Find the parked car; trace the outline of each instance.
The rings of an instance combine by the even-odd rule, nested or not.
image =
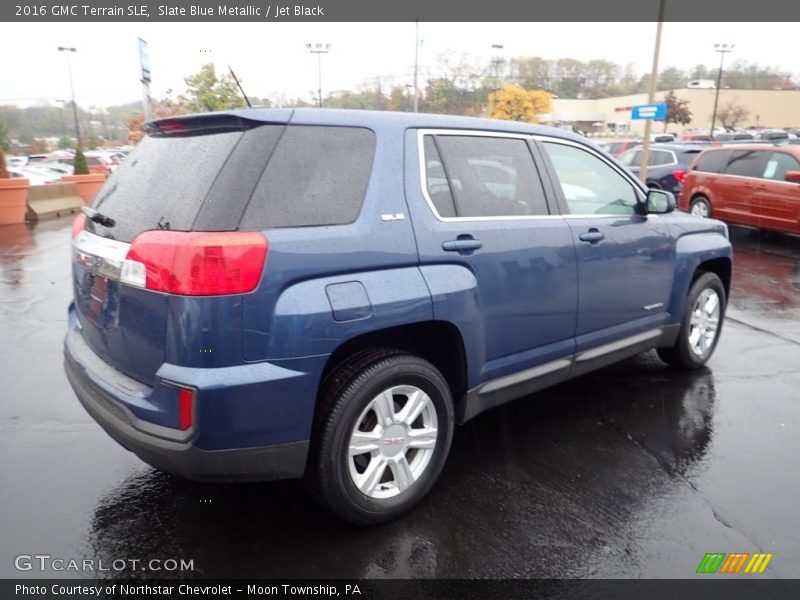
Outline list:
[[[609,141],[598,144],[601,148],[613,156],[619,156],[631,148],[642,145],[642,141],[639,139],[621,139],[619,140]]]
[[[800,147],[790,145],[782,146],[761,144],[744,146],[707,149],[699,155],[689,170],[679,201],[680,208],[700,217],[714,217],[730,223],[790,233],[800,233],[800,152]]]
[[[725,224],[676,212],[671,193],[647,189],[625,169],[583,137],[564,131],[514,122],[425,114],[352,111],[252,109],[163,119],[146,125],[148,135],[106,183],[73,227],[73,295],[65,344],[66,375],[83,406],[115,440],[155,467],[194,479],[224,481],[306,477],[315,496],[337,516],[357,524],[381,523],[411,508],[429,491],[445,464],[455,425],[499,404],[652,348],[674,368],[697,369],[709,360],[719,339],[730,283],[732,254]]]
[[[669,133],[654,133],[650,135],[650,141],[654,143],[668,143],[676,141],[676,135]]]
[[[689,166],[697,155],[702,151],[703,146],[674,143],[675,144],[651,144],[649,150],[647,178],[647,186],[652,189],[665,189],[676,196],[680,193]],[[633,173],[638,174],[640,170],[642,148],[633,148],[619,157],[620,162],[629,168]]]
[[[12,178],[27,178],[31,186],[51,184],[57,182],[61,179],[61,175],[52,172],[47,169],[38,167],[39,163],[35,165],[27,165],[23,167],[9,167],[8,170]]]
[[[749,133],[743,132],[728,132],[726,133],[721,133],[714,136],[714,141],[718,142],[745,141],[751,141],[755,139],[753,135]]]

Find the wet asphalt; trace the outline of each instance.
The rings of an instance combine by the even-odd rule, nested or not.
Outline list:
[[[101,573],[15,570],[15,556],[45,554],[66,559],[192,559],[195,570],[172,575],[193,577],[502,578],[599,577],[690,578],[706,552],[773,552],[765,577],[799,578],[800,572],[800,238],[731,228],[736,260],[732,297],[720,345],[706,369],[688,374],[670,371],[651,353],[489,411],[458,429],[442,479],[415,511],[388,525],[360,530],[342,523],[318,508],[299,482],[221,485],[192,483],[155,471],[113,442],[83,411],[62,373],[62,347],[69,297],[69,218],[30,226],[0,226],[0,577],[102,577],[159,575],[126,570]]]

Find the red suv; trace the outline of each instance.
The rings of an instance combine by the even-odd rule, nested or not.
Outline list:
[[[760,145],[738,145],[734,147],[724,147],[708,149],[700,153],[690,168],[679,198],[679,208],[701,217],[713,217],[731,223],[790,233],[800,234],[800,147],[787,146],[779,147]]]

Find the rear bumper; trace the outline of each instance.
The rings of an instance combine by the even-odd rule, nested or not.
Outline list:
[[[177,441],[135,428],[136,419],[126,408],[104,389],[93,382],[84,370],[67,354],[65,361],[66,374],[79,400],[86,410],[113,439],[147,463],[162,470],[191,479],[206,481],[254,481],[302,477],[304,472],[309,445],[308,441],[280,444],[264,447],[238,448],[223,450],[203,450],[193,445],[191,440]]]
[[[146,462],[160,469],[192,479],[208,481],[254,481],[302,477],[304,473],[319,381],[328,356],[316,356],[215,368],[192,368],[164,363],[154,375],[151,387],[118,371],[90,348],[84,339],[80,326],[70,311],[70,326],[64,345],[65,369],[69,381],[82,405],[112,438]],[[186,431],[177,428],[175,384],[195,390],[195,401],[192,426]]]

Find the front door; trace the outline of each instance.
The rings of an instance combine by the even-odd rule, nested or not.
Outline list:
[[[554,180],[553,187],[573,236],[578,261],[578,312],[576,338],[578,352],[615,340],[656,328],[665,322],[667,305],[671,291],[674,265],[675,243],[665,220],[657,215],[644,215],[639,207],[644,195],[623,172],[605,158],[585,147],[568,141],[550,139],[540,141],[543,155]]]

